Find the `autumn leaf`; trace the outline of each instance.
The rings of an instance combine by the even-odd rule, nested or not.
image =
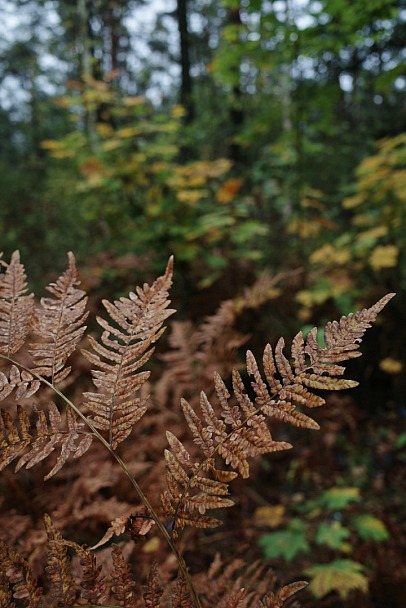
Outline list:
[[[404,366],[402,361],[397,360],[390,357],[387,357],[380,361],[379,368],[386,373],[395,375],[403,372]]]
[[[273,506],[269,506],[259,507],[255,510],[254,515],[254,521],[256,526],[264,527],[275,528],[281,524],[283,517],[285,513],[285,507],[282,505],[277,505]]]
[[[368,588],[368,581],[366,577],[363,573],[364,568],[361,563],[346,559],[339,559],[327,564],[317,564],[305,570],[305,574],[312,577],[309,587],[309,589],[316,598],[320,598],[335,590],[342,599],[346,599],[350,591],[357,589],[363,592],[367,592]]]
[[[238,178],[228,178],[217,193],[216,196],[216,200],[221,203],[226,204],[231,202],[234,200],[235,196],[239,191],[242,184],[242,180]]]
[[[392,245],[387,245],[385,246],[379,246],[374,249],[369,259],[369,263],[374,270],[379,270],[385,268],[391,268],[396,267],[399,253],[399,247]]]

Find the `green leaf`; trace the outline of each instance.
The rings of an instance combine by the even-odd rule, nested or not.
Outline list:
[[[365,540],[369,540],[380,541],[387,540],[390,536],[384,523],[379,519],[369,514],[366,514],[355,517],[352,521],[352,524],[359,535]]]
[[[396,449],[401,449],[406,446],[406,432],[401,434],[396,438],[396,441],[395,445]]]
[[[366,577],[363,573],[364,568],[361,563],[346,559],[340,559],[327,564],[317,564],[305,570],[305,574],[312,577],[309,587],[315,597],[320,598],[333,591],[337,591],[341,598],[345,599],[352,590],[357,589],[366,592],[368,588],[368,581]]]
[[[293,520],[289,526],[288,529],[267,534],[262,535],[259,540],[259,544],[263,549],[265,557],[269,559],[278,557],[282,557],[288,562],[292,561],[300,551],[310,553],[310,546],[306,539],[307,526],[299,520]]]
[[[353,487],[346,487],[342,488],[334,487],[322,493],[318,501],[321,506],[329,510],[339,510],[344,509],[352,502],[359,502],[361,498],[359,488]]]
[[[318,544],[325,545],[333,549],[341,550],[343,545],[343,541],[350,536],[350,531],[346,528],[342,526],[340,522],[335,522],[331,523],[321,523],[318,527],[315,538],[315,542]]]

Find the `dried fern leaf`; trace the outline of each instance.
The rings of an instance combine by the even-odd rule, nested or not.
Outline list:
[[[51,379],[51,383],[55,384],[66,378],[71,371],[71,367],[65,367],[66,361],[75,350],[85,331],[84,323],[88,315],[86,311],[87,299],[85,292],[77,288],[80,283],[73,253],[68,252],[68,268],[57,280],[46,288],[54,297],[41,298],[40,305],[37,309],[33,325],[34,333],[38,335],[41,341],[30,345],[30,352],[35,362],[35,372],[40,375]]]
[[[27,291],[27,283],[24,267],[20,262],[20,256],[17,250],[12,255],[10,265],[1,260],[0,262],[6,269],[4,274],[0,275],[0,352],[6,356],[10,357],[19,350],[25,342],[30,326],[30,322],[34,309],[33,300],[34,294],[25,295]]]
[[[75,601],[76,595],[70,560],[68,556],[67,548],[65,542],[60,533],[54,526],[49,515],[44,515],[45,526],[48,538],[48,551],[45,569],[47,573],[50,583],[49,599],[57,606],[72,606]]]
[[[83,430],[83,423],[78,421],[75,413],[69,408],[66,412],[66,421],[67,429],[61,430],[62,420],[61,414],[54,403],[50,402],[48,406],[48,418],[43,410],[37,411],[36,434],[30,432],[31,423],[26,412],[21,406],[17,406],[17,421],[14,421],[10,414],[4,410],[0,410],[1,416],[0,439],[0,471],[17,458],[20,458],[15,468],[16,472],[23,467],[30,468],[47,458],[59,444],[60,452],[54,466],[44,479],[47,480],[58,472],[70,457],[78,458],[90,447],[93,438],[92,434]]]
[[[108,596],[107,588],[104,577],[101,574],[102,566],[97,566],[96,558],[92,552],[84,546],[82,546],[72,541],[63,540],[65,545],[74,549],[79,558],[82,569],[82,579],[80,584],[82,589],[80,595],[80,597],[92,604],[97,605],[103,605]]]
[[[30,444],[32,440],[32,436],[28,433],[29,425],[29,421],[26,413],[20,406],[18,409],[18,417],[20,429],[18,429],[11,415],[6,410],[1,410],[1,419],[0,450],[0,472],[14,460],[20,456]]]
[[[111,591],[114,597],[126,608],[136,608],[137,604],[137,600],[135,592],[136,583],[135,582],[129,566],[126,562],[119,546],[115,545],[112,549],[113,570],[111,575],[112,581]]]
[[[240,590],[230,593],[227,599],[225,605],[223,601],[223,603],[225,608],[243,608],[246,604],[245,600],[246,596],[246,592],[244,588],[241,588]]]
[[[42,600],[43,592],[42,588],[38,586],[37,580],[27,562],[18,554],[11,549],[0,539],[0,606],[6,608],[11,608],[16,605],[11,601],[12,597],[19,601],[19,604],[31,608],[41,608],[43,605]]]
[[[131,432],[133,426],[145,413],[147,409],[146,402],[137,395],[149,376],[149,372],[136,372],[150,357],[154,350],[153,345],[164,331],[163,322],[175,311],[168,308],[168,291],[172,283],[173,258],[168,263],[165,274],[154,282],[152,286],[145,285],[141,288],[137,288],[137,294],[130,293],[128,298],[122,298],[113,304],[104,300],[103,303],[114,325],[98,317],[97,321],[104,330],[100,343],[90,337],[90,342],[94,352],[83,351],[85,356],[97,369],[92,371],[94,383],[99,392],[89,392],[84,394],[85,402],[91,413],[91,419],[95,427],[108,432],[110,444],[114,450]]]
[[[317,343],[317,329],[311,330],[305,339],[300,331],[293,340],[291,351],[293,366],[285,355],[283,338],[279,339],[274,354],[269,344],[264,348],[263,358],[264,380],[252,351],[247,351],[246,366],[255,396],[254,400],[248,395],[240,375],[235,369],[232,375],[233,396],[229,392],[220,376],[215,373],[214,381],[218,404],[215,409],[205,393],[200,396],[200,416],[187,401],[182,400],[181,406],[195,443],[202,451],[203,457],[200,463],[192,462],[192,458],[181,442],[173,434],[167,434],[171,449],[165,452],[167,488],[162,497],[162,504],[166,515],[172,518],[174,528],[184,526],[189,516],[193,522],[197,512],[202,516],[208,509],[232,506],[232,501],[224,497],[228,492],[229,471],[216,469],[214,465],[217,456],[236,473],[244,477],[249,477],[249,458],[279,450],[290,449],[290,444],[273,440],[266,418],[287,422],[301,428],[318,429],[320,425],[297,408],[303,407],[314,408],[326,403],[323,398],[313,393],[311,389],[340,390],[355,387],[357,382],[342,378],[345,367],[335,364],[358,355],[361,337],[394,294],[388,294],[372,307],[342,318],[338,322],[328,323],[325,329],[325,349]],[[212,485],[213,480],[222,482],[222,486]],[[200,475],[207,472],[207,477]]]
[[[176,581],[173,587],[170,598],[170,608],[194,608],[193,602],[185,582],[180,576]]]
[[[164,591],[164,590],[160,583],[159,579],[158,570],[158,566],[157,562],[154,562],[150,570],[148,577],[146,586],[143,592],[143,596],[146,608],[160,608],[160,599]]]
[[[126,530],[128,522],[128,516],[121,516],[116,518],[112,521],[110,526],[100,541],[89,549],[94,550],[105,544],[115,535],[119,536],[123,534]]]
[[[281,588],[276,594],[272,592],[268,593],[262,600],[259,604],[257,608],[282,608],[285,602],[294,595],[303,589],[309,584],[305,581],[297,581]]]
[[[20,371],[16,365],[12,364],[8,372],[8,376],[4,373],[0,371],[0,400],[3,400],[10,396],[15,389],[14,399],[17,401],[30,398],[41,387],[41,382],[26,370]]]

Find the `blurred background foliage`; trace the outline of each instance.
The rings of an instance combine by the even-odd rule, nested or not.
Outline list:
[[[7,0],[0,0],[0,209],[1,248],[8,259],[13,249],[19,248],[36,292],[65,267],[66,251],[75,251],[85,286],[96,296],[113,297],[162,270],[169,255],[176,254],[174,302],[181,317],[196,323],[255,281],[262,272],[285,273],[280,296],[270,305],[242,315],[240,329],[251,336],[254,351],[269,340],[317,325],[375,301],[390,290],[398,293],[379,330],[374,329],[358,372],[363,385],[357,396],[366,418],[371,411],[377,415],[373,445],[386,445],[386,458],[399,464],[398,447],[405,435],[406,267],[406,177],[404,3],[400,0]],[[373,476],[374,463],[362,464],[363,456],[345,446],[347,472],[363,465]],[[363,573],[352,571],[361,588]]]
[[[377,299],[386,291],[398,291],[397,311],[404,322],[405,268],[405,147],[404,6],[395,0],[221,0],[175,0],[165,3],[142,0],[0,0],[3,19],[0,49],[0,224],[5,255],[19,247],[36,288],[56,267],[63,268],[66,250],[74,250],[81,266],[88,266],[89,286],[117,293],[133,280],[162,269],[169,254],[175,254],[178,271],[178,307],[193,321],[213,312],[223,299],[235,296],[237,285],[251,284],[262,271],[281,272],[301,269],[300,277],[289,291],[290,304],[277,317],[280,333],[300,325],[316,324]],[[388,340],[381,354],[384,373],[395,374],[403,370],[404,347],[398,339],[391,348]],[[262,315],[255,330],[262,329]]]

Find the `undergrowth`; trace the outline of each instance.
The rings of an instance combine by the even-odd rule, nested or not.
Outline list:
[[[279,608],[308,584],[300,580],[272,590],[274,582],[264,563],[245,564],[237,559],[224,564],[219,553],[203,572],[192,572],[185,561],[191,529],[210,529],[220,525],[218,510],[233,507],[229,484],[237,478],[249,478],[252,459],[293,447],[286,441],[276,440],[271,432],[271,423],[287,423],[305,429],[319,429],[317,422],[302,410],[322,407],[326,402],[319,392],[350,389],[358,383],[344,378],[342,362],[359,356],[361,337],[394,294],[388,294],[371,307],[325,325],[323,347],[318,343],[316,327],[304,337],[301,331],[293,339],[289,358],[282,337],[274,348],[266,344],[261,365],[248,350],[244,371],[237,371],[236,351],[247,339],[234,326],[241,311],[273,298],[279,278],[266,276],[237,299],[225,302],[216,314],[197,328],[187,323],[174,323],[170,340],[171,352],[161,356],[168,368],[152,388],[148,371],[144,371],[164,330],[164,323],[175,311],[168,308],[173,266],[171,258],[164,274],[151,285],[146,284],[113,303],[104,299],[105,316],[96,319],[102,330],[101,338],[86,332],[87,296],[80,286],[74,256],[68,253],[68,269],[47,288],[50,294],[37,304],[28,292],[25,271],[17,251],[9,263],[3,262],[0,286],[0,356],[4,364],[0,376],[1,419],[0,440],[0,469],[13,463],[19,476],[13,487],[22,500],[29,502],[38,519],[44,505],[42,529],[33,521],[10,511],[5,519],[0,547],[0,607],[115,606],[156,608],[251,607]],[[44,485],[35,472],[44,460],[49,462]],[[80,375],[91,368],[92,385],[83,390]],[[94,533],[108,517],[109,526],[96,544]],[[46,483],[56,475],[61,480],[47,496]],[[130,556],[135,546],[140,547],[135,570]],[[76,541],[66,539],[60,530],[71,532]],[[184,419],[182,425],[176,403],[180,401]],[[194,390],[197,386],[209,387],[198,396]],[[23,470],[33,468],[31,482]],[[88,519],[94,523],[93,529],[82,524]],[[126,542],[116,538],[126,534],[131,538]],[[162,550],[162,539],[170,551]]]

